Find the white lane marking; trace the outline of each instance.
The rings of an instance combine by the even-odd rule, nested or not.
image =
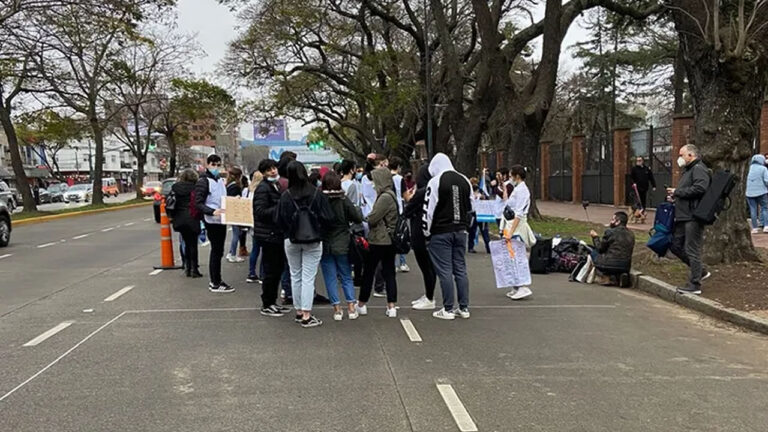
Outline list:
[[[49,330],[36,337],[23,345],[25,347],[30,347],[35,346],[41,343],[47,339],[51,337],[70,326],[74,322],[70,321],[66,321],[61,323]]]
[[[37,248],[45,248],[58,244],[58,242],[49,242],[51,243],[47,243],[40,245],[38,245]]]
[[[155,270],[148,274],[151,276],[154,276],[159,274],[164,270],[162,269],[158,269],[156,270]]]
[[[5,255],[0,255],[0,260],[3,259],[8,258],[12,256],[12,254],[3,254]]]
[[[103,232],[107,232],[111,231],[115,229],[114,227],[111,227],[107,228],[100,230]]]
[[[411,321],[412,320],[406,319],[402,319],[400,320],[402,327],[403,327],[411,342],[422,342],[422,338]]]
[[[82,234],[84,235],[79,235],[72,238],[72,240],[78,240],[90,236],[90,234]]]
[[[132,222],[130,222],[125,224],[124,223],[124,227],[128,227],[133,225],[136,223]]]
[[[23,382],[2,396],[0,398],[0,403],[27,384],[35,379],[60,361],[92,337],[111,324],[123,316],[126,312],[123,312],[114,318],[94,331],[79,342],[74,346],[50,363],[39,371]]]
[[[142,220],[145,222],[147,222],[152,220],[152,218],[146,218]]]
[[[126,286],[103,300],[105,302],[111,302],[128,292],[134,288],[134,286]]]
[[[437,384],[437,388],[461,432],[475,432],[479,430],[451,385],[447,384]]]

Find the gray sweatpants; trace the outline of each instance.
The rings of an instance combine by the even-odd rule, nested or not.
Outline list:
[[[442,234],[431,235],[427,248],[433,263],[435,272],[440,282],[443,298],[443,304],[446,311],[452,311],[454,306],[454,281],[460,308],[469,308],[469,285],[466,264],[467,239],[469,234],[465,231]]]

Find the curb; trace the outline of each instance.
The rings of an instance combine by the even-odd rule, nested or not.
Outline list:
[[[768,320],[743,311],[737,310],[723,305],[718,302],[695,295],[677,293],[676,287],[655,278],[632,271],[633,288],[659,297],[665,300],[699,312],[711,317],[751,330],[768,335]]]
[[[117,205],[100,209],[89,210],[83,211],[58,214],[47,216],[43,216],[13,221],[13,227],[36,224],[56,220],[103,213],[141,207],[152,205],[152,201],[145,203],[140,203],[121,206]]]

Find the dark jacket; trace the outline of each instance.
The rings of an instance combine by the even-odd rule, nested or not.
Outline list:
[[[195,183],[185,182],[178,182],[172,185],[172,190],[176,197],[176,205],[172,214],[173,220],[172,222],[174,230],[179,232],[184,231],[190,231],[199,234],[201,230],[200,221],[193,219],[190,212],[191,200],[191,193],[196,187]]]
[[[360,209],[354,206],[350,200],[345,195],[344,191],[323,192],[328,199],[329,205],[335,217],[333,222],[328,226],[323,235],[323,255],[347,255],[349,251],[350,233],[350,223],[358,224],[362,222],[362,214]]]
[[[265,178],[256,188],[253,193],[253,203],[254,222],[253,235],[256,240],[260,242],[274,244],[282,244],[284,237],[282,229],[275,221],[279,202],[281,196],[281,192],[277,182],[270,182]]]
[[[227,196],[235,197],[239,197],[242,196],[242,189],[241,185],[236,182],[234,182],[227,185]]]
[[[593,237],[593,242],[598,252],[598,256],[595,262],[597,269],[605,273],[628,273],[631,268],[632,255],[634,250],[635,240],[634,234],[625,226],[619,226],[606,230],[602,239],[598,237]]]
[[[282,193],[278,205],[275,221],[281,230],[284,238],[289,238],[294,217],[297,211],[297,206],[299,207],[311,205],[310,209],[317,218],[322,233],[335,222],[335,216],[329,204],[326,196],[314,186],[308,186],[305,190],[298,192],[293,191],[289,189]]]
[[[705,164],[698,158],[686,166],[674,193],[675,203],[675,222],[685,222],[694,220],[693,213],[698,206],[701,199],[710,185],[711,178],[709,170]]]
[[[472,187],[468,179],[462,174],[454,170],[453,166],[449,158],[444,153],[437,153],[430,163],[429,171],[433,178],[428,183],[424,207],[425,213],[422,225],[425,236],[458,232],[468,230],[470,221],[469,215],[472,210]]]
[[[409,202],[405,205],[404,212],[404,217],[410,220],[411,232],[411,243],[414,248],[426,248],[426,240],[422,229],[417,229],[421,226],[424,213],[424,200],[426,193],[426,187],[431,177],[429,173],[428,165],[424,165],[418,170],[416,182],[417,189]]]
[[[206,202],[209,192],[209,185],[208,178],[215,180],[213,181],[218,181],[219,177],[215,176],[207,169],[204,174],[200,176],[198,181],[195,186],[195,204],[199,212],[205,215],[213,215],[216,209],[207,206]]]
[[[370,213],[367,218],[369,229],[368,240],[370,244],[387,246],[392,244],[391,238],[390,234],[394,232],[397,222],[397,218],[399,213],[396,196],[395,196],[391,172],[385,168],[377,168],[371,172],[372,180],[377,194],[377,198]]]
[[[630,174],[632,181],[636,184],[639,191],[645,191],[649,190],[649,183],[652,188],[656,188],[656,184],[655,179],[651,170],[648,166],[643,165],[641,166],[636,165],[632,167]]]

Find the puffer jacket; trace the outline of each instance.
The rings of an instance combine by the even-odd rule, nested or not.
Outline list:
[[[618,226],[618,227],[607,229],[602,239],[598,237],[593,238],[593,242],[599,254],[595,262],[595,266],[600,270],[604,272],[617,272],[628,273],[631,268],[632,255],[634,250],[635,240],[634,234],[625,226]]]
[[[280,186],[275,182],[270,182],[265,178],[256,188],[253,193],[253,204],[254,222],[253,235],[255,239],[261,242],[273,244],[282,244],[284,236],[280,225],[275,222],[278,206],[281,196]]]
[[[694,220],[693,213],[698,206],[701,199],[710,185],[711,177],[707,166],[700,159],[696,159],[686,166],[678,185],[674,192],[675,204],[675,222],[686,222]]]
[[[750,198],[756,198],[768,194],[768,168],[765,164],[766,160],[764,155],[757,155],[753,156],[747,179],[746,190],[746,196]]]
[[[339,191],[324,191],[332,211],[335,216],[333,223],[324,231],[323,238],[323,255],[346,255],[349,253],[350,231],[350,224],[358,224],[362,222],[362,215],[361,210],[353,205],[342,189]]]
[[[395,195],[391,172],[385,168],[377,168],[371,172],[372,180],[377,194],[377,198],[370,213],[367,218],[369,226],[369,231],[368,240],[370,244],[376,245],[387,246],[392,244],[391,238],[390,234],[394,232],[396,226],[398,214],[398,209],[397,200]]]
[[[178,232],[184,231],[188,231],[199,234],[201,230],[200,221],[192,218],[190,211],[190,206],[195,204],[191,202],[191,194],[195,187],[195,183],[187,182],[178,182],[173,184],[172,189],[176,197],[176,206],[172,213],[173,218],[172,222],[174,230]]]

